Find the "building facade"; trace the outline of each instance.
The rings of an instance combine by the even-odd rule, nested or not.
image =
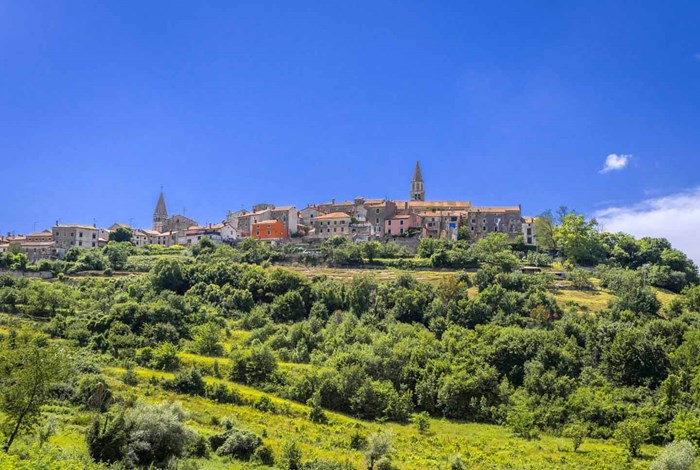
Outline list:
[[[285,225],[279,220],[273,219],[253,223],[251,235],[253,238],[263,240],[280,240],[289,238],[289,232]]]

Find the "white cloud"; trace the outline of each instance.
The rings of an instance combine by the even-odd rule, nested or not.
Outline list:
[[[623,232],[628,233],[638,238],[646,236],[667,238],[674,247],[684,252],[698,264],[700,264],[700,243],[698,243],[698,234],[700,234],[700,187],[691,190],[662,197],[644,200],[640,203],[625,207],[613,207],[598,211],[594,215],[605,230],[611,232]]]
[[[599,173],[606,173],[612,171],[616,171],[624,169],[627,165],[630,159],[631,159],[631,155],[617,154],[609,154],[606,159],[604,168]]]

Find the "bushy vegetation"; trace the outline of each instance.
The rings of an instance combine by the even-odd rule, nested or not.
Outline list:
[[[528,443],[552,434],[567,438],[573,451],[589,446],[589,440],[608,439],[634,459],[644,452],[644,445],[686,440],[700,444],[700,417],[697,413],[700,377],[700,289],[692,263],[681,292],[663,307],[651,282],[654,263],[675,259],[670,247],[642,241],[645,264],[617,265],[610,255],[596,270],[567,266],[567,288],[596,292],[602,286],[612,298],[607,308],[592,313],[579,304],[557,302],[554,277],[549,273],[522,274],[519,267],[529,252],[496,233],[475,243],[422,240],[418,254],[435,266],[479,267],[472,272],[456,271],[441,276],[438,282],[424,282],[404,270],[385,282],[370,274],[357,274],[348,283],[267,265],[276,255],[255,241],[236,248],[199,244],[182,256],[156,253],[149,256],[150,272],[125,276],[96,276],[52,281],[0,277],[0,309],[18,318],[36,320],[31,329],[2,328],[0,408],[6,447],[41,432],[48,406],[71,407],[82,414],[88,452],[95,462],[162,467],[194,458],[235,459],[294,468],[345,468],[343,463],[307,458],[292,434],[287,445],[269,445],[265,432],[229,422],[211,436],[201,435],[187,424],[188,414],[172,403],[148,404],[142,399],[153,395],[211,402],[214,406],[246,406],[263,416],[290,414],[289,404],[265,395],[245,398],[236,387],[250,386],[306,406],[300,415],[304,425],[333,428],[337,411],[364,420],[406,424],[427,442],[435,434],[434,418],[502,426],[502,432]],[[353,430],[352,438],[336,444],[363,454],[367,468],[393,468],[399,465],[395,437],[387,430]],[[352,259],[350,245],[330,239],[324,249],[329,259]],[[452,468],[463,468],[465,456],[445,450],[442,460]],[[357,245],[361,262],[369,256],[379,259],[381,246]],[[100,367],[122,366],[114,383]],[[684,461],[673,447],[663,462]],[[135,387],[148,394],[137,398],[124,391]],[[661,253],[657,259],[647,253],[653,245]],[[87,262],[82,252],[71,263]],[[304,426],[292,432],[304,437]],[[101,254],[109,261],[109,249]]]

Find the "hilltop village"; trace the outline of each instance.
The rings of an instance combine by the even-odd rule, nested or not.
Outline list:
[[[216,243],[233,243],[248,237],[278,243],[312,244],[334,236],[340,236],[356,241],[396,239],[410,244],[424,238],[441,238],[455,240],[461,235],[476,240],[493,232],[506,233],[512,241],[521,236],[526,244],[535,244],[533,218],[522,217],[520,205],[502,207],[474,206],[468,201],[432,201],[426,199],[425,185],[419,162],[415,163],[408,200],[369,199],[358,197],[351,201],[335,201],[313,204],[300,209],[294,206],[278,206],[267,203],[256,204],[249,210],[229,211],[225,219],[215,224],[199,225],[197,221],[180,214],[169,215],[162,189],[153,216],[153,223],[150,229],[129,227],[132,233],[131,242],[138,247],[152,245],[169,246],[194,244],[205,237]],[[25,253],[30,261],[61,258],[66,251],[74,247],[85,248],[104,247],[108,242],[110,233],[127,225],[116,223],[106,229],[84,224],[62,224],[57,222],[51,229],[28,234],[0,237],[0,253],[13,246]]]

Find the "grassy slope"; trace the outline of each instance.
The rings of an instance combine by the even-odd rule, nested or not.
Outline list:
[[[420,435],[414,426],[391,423],[374,423],[361,421],[338,413],[327,412],[331,422],[327,425],[318,425],[307,420],[308,408],[297,403],[277,398],[246,386],[208,377],[205,381],[225,383],[236,390],[250,403],[266,394],[274,403],[277,411],[270,413],[261,412],[248,405],[222,405],[203,398],[185,396],[165,391],[148,383],[148,377],[171,378],[173,374],[141,368],[135,370],[142,379],[137,387],[126,386],[117,379],[125,370],[117,368],[108,368],[105,372],[110,376],[113,387],[123,396],[139,397],[147,401],[178,400],[191,414],[189,424],[201,433],[210,434],[218,432],[218,427],[211,425],[212,418],[232,417],[241,427],[266,436],[265,441],[278,455],[286,439],[296,438],[306,459],[319,458],[350,461],[361,467],[363,460],[362,454],[349,448],[350,436],[357,431],[364,435],[377,431],[388,430],[394,433],[395,460],[402,469],[427,469],[446,468],[447,457],[459,453],[471,468],[483,469],[504,468],[648,468],[649,458],[658,452],[658,448],[647,446],[643,449],[646,457],[629,462],[623,450],[611,442],[592,440],[585,442],[579,452],[572,452],[570,442],[566,439],[542,435],[540,439],[529,441],[515,437],[504,427],[471,423],[460,423],[439,419],[431,419],[431,429],[428,435]],[[213,456],[211,460],[200,460],[203,469],[232,468],[254,468],[251,464],[229,462]]]

